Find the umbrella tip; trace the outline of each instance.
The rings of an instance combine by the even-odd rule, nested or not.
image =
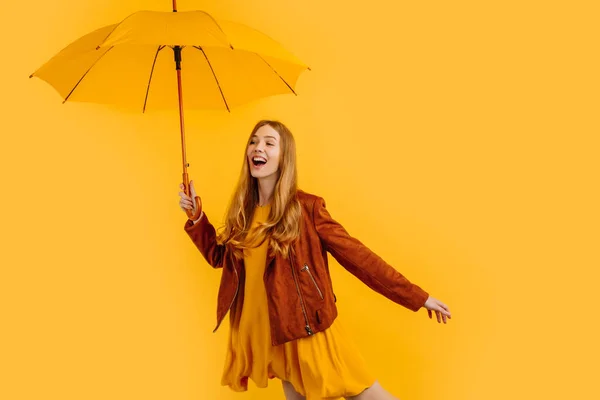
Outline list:
[[[233,46],[230,44],[230,48],[233,50],[235,50]]]
[[[312,71],[312,70],[308,65],[307,67],[308,71]]]
[[[31,78],[35,75],[33,73],[29,75],[29,78]]]

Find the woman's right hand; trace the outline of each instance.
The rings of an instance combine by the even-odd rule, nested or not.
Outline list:
[[[197,195],[194,186],[193,181],[194,180],[190,181],[191,196],[185,195],[185,188],[183,182],[179,186],[181,190],[179,193],[180,199],[179,203],[180,207],[183,211],[187,213],[187,210],[192,210],[192,215],[196,214],[196,205],[193,200]],[[202,215],[202,212],[198,219],[199,220]]]

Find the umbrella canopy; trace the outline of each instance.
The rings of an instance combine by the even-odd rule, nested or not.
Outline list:
[[[298,77],[308,67],[269,37],[245,25],[227,21],[217,21],[204,11],[177,12],[176,1],[173,0],[173,12],[142,11],[134,13],[119,23],[103,27],[80,38],[61,51],[30,76],[42,79],[55,88],[64,100],[110,104],[136,108],[142,111],[149,109],[179,108],[183,171],[183,181],[186,194],[191,195],[187,170],[183,108],[183,82],[185,82],[185,107],[195,109],[227,109],[258,98],[279,94],[293,93]],[[191,219],[197,219],[201,211],[200,197],[195,196],[196,212],[186,212]]]
[[[271,38],[245,25],[228,21],[217,21],[204,11],[169,12],[141,11],[128,16],[120,23],[103,27],[80,38],[65,48],[32,74],[53,86],[65,101],[91,102],[133,107],[140,110],[174,108],[178,103],[177,77],[174,71],[174,48],[181,48],[181,73],[185,88],[185,107],[192,109],[228,109],[261,97],[279,94],[293,93],[298,77],[308,67]]]

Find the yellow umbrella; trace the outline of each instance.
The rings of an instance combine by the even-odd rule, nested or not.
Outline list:
[[[183,180],[186,194],[190,195],[185,146],[182,85],[182,73],[185,78],[185,107],[193,109],[227,109],[261,97],[293,92],[299,75],[309,68],[271,38],[242,24],[216,20],[206,12],[200,11],[177,12],[176,0],[173,0],[173,12],[139,11],[129,16],[119,23],[103,27],[76,40],[57,54],[31,75],[46,81],[58,91],[65,101],[73,101],[112,104],[144,110],[179,107],[183,165]],[[188,212],[189,218],[196,219],[199,215]],[[200,209],[199,197],[196,197],[197,211]]]

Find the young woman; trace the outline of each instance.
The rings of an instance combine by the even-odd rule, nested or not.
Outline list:
[[[257,123],[248,139],[240,178],[229,207],[223,231],[219,235],[203,211],[195,221],[187,219],[184,229],[209,264],[222,270],[217,309],[217,329],[228,312],[230,316],[230,332],[226,359],[221,383],[236,391],[247,391],[249,378],[259,387],[267,387],[269,379],[277,378],[282,381],[286,399],[336,399],[342,397],[362,400],[371,399],[392,399],[365,367],[362,358],[337,319],[336,301],[328,266],[327,251],[345,268],[378,293],[413,311],[426,307],[430,319],[435,311],[438,323],[452,317],[448,307],[411,282],[355,238],[330,216],[321,197],[297,189],[296,151],[294,138],[288,128],[280,122],[263,120]],[[197,195],[191,181],[191,197],[186,195],[180,184],[180,209],[197,211],[192,201]]]

